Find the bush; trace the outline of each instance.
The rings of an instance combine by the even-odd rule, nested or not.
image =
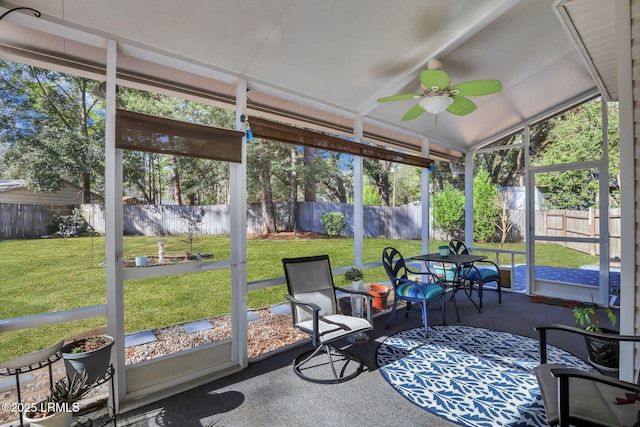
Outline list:
[[[338,212],[327,212],[322,215],[321,221],[327,233],[328,237],[335,237],[340,236],[344,232],[345,228],[345,217],[342,213]]]
[[[500,219],[501,208],[496,202],[499,192],[497,188],[491,181],[490,175],[485,169],[481,169],[476,173],[473,183],[473,199],[474,241],[483,242],[492,242],[496,240],[497,234],[497,229],[496,224]]]
[[[88,232],[91,228],[89,224],[82,215],[82,209],[75,208],[71,215],[66,215],[56,216],[54,219],[54,226],[57,225],[57,229],[56,233],[66,238],[76,236],[82,235]],[[49,226],[47,230],[52,230],[53,226]]]
[[[464,222],[464,215],[465,197],[463,193],[455,188],[450,184],[446,183],[443,191],[434,194],[433,201],[433,218],[434,226],[446,233],[448,239],[460,233],[463,228]]]

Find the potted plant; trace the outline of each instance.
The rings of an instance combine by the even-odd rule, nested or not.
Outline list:
[[[86,372],[79,376],[74,375],[71,379],[67,378],[63,378],[56,382],[50,390],[49,397],[36,405],[37,410],[27,411],[23,416],[23,421],[32,427],[67,427],[71,426],[73,413],[78,411],[79,408],[77,402],[91,390],[91,385],[88,381]]]
[[[79,339],[71,342],[62,347],[61,352],[65,365],[67,376],[77,375],[81,376],[86,370],[88,383],[91,384],[105,375],[109,366],[111,353],[111,348],[114,342],[113,337],[106,335],[100,335]]]
[[[617,371],[619,367],[619,342],[600,337],[585,336],[586,343],[590,362],[602,371]],[[584,303],[575,307],[573,311],[576,327],[580,327],[590,332],[614,334],[618,334],[620,332],[607,328],[601,328],[600,315],[606,315],[612,325],[616,324],[617,318],[612,309],[608,307],[601,307],[594,303],[592,298],[591,303]]]
[[[354,289],[363,289],[362,283],[364,276],[363,271],[355,267],[351,267],[346,271],[345,276],[345,280],[351,281]]]

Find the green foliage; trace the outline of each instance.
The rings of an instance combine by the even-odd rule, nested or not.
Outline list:
[[[363,204],[370,206],[381,206],[381,200],[380,195],[376,188],[372,185],[366,185],[363,189]]]
[[[573,313],[577,327],[581,327],[588,331],[593,332],[602,333],[602,330],[599,315],[602,314],[606,315],[612,325],[617,324],[617,317],[611,308],[603,308],[594,303],[592,298],[591,304],[585,303],[579,305],[574,308]]]
[[[486,170],[482,169],[475,174],[473,182],[473,200],[474,236],[474,241],[483,242],[490,242],[496,240],[496,223],[500,217],[500,207],[496,202],[499,193],[497,188],[491,181],[489,174]]]
[[[448,182],[444,187],[443,191],[434,194],[433,201],[433,216],[434,226],[445,232],[448,239],[460,233],[464,225],[464,213],[465,199],[464,194],[460,190],[454,189]]]
[[[54,232],[65,238],[81,236],[85,234],[89,231],[91,231],[91,227],[82,214],[82,210],[78,208],[75,208],[71,215],[54,216],[54,223],[50,226],[46,227],[50,230],[55,230]]]
[[[346,226],[345,221],[345,216],[340,212],[327,212],[322,215],[321,221],[325,229],[328,236],[333,238],[341,235],[344,231]]]
[[[346,280],[353,281],[358,281],[363,280],[364,276],[364,272],[358,268],[352,267],[346,271],[344,276]]]

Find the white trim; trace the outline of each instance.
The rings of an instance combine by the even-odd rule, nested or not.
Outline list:
[[[232,347],[231,360],[245,369],[248,365],[247,334],[247,265],[246,186],[247,161],[246,134],[242,139],[242,150],[241,163],[230,163],[230,193],[231,233],[231,294],[232,300],[231,309],[232,331]],[[236,88],[236,130],[244,132],[246,128],[247,100],[247,80],[238,80]]]
[[[363,188],[363,158],[359,156],[353,156],[354,178],[354,216],[353,220],[354,250],[354,265],[362,269],[363,258],[364,230]],[[361,116],[357,116],[354,120],[354,139],[361,144],[363,136],[363,120]]]
[[[429,210],[430,204],[429,169],[422,168],[421,173],[421,207],[422,229],[421,237],[422,241],[422,253],[429,253],[429,241],[430,237],[429,232],[430,226],[430,221]],[[422,150],[421,155],[427,159],[429,156],[430,141],[427,137],[422,140]]]
[[[621,180],[621,204],[620,208],[621,222],[621,255],[621,264],[620,287],[621,291],[620,298],[621,302],[619,323],[621,334],[635,335],[637,330],[635,325],[637,289],[636,285],[636,236],[638,226],[635,210],[636,205],[635,194],[638,184],[635,178],[635,150],[633,85],[631,47],[631,27],[630,4],[629,0],[616,0],[616,15],[618,72],[620,172]],[[635,364],[633,347],[632,343],[622,343],[620,354],[620,379],[635,383]]]
[[[467,247],[473,247],[473,235],[474,231],[473,214],[473,162],[474,156],[472,152],[465,153],[465,229],[465,243]]]

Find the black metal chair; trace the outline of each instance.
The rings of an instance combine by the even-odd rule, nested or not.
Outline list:
[[[460,266],[456,276],[464,283],[469,283],[470,291],[475,287],[478,291],[479,307],[482,308],[483,294],[483,289],[486,284],[491,283],[495,283],[499,302],[501,305],[501,294],[500,271],[496,263],[488,260],[484,260]],[[470,252],[464,243],[459,240],[450,240],[449,247],[452,253],[459,254],[469,254]]]
[[[425,329],[425,336],[428,336],[428,306],[432,301],[441,300],[442,309],[442,323],[446,325],[445,308],[445,288],[441,280],[437,275],[430,272],[422,272],[410,270],[407,266],[405,260],[402,256],[399,251],[392,247],[388,247],[383,250],[382,259],[385,270],[393,286],[394,292],[394,298],[392,311],[385,327],[388,328],[395,315],[397,307],[398,301],[405,301],[407,305],[407,317],[412,303],[416,303],[421,307],[422,319]],[[409,279],[409,274],[422,276],[422,282],[417,282]]]
[[[534,368],[535,373],[540,389],[549,425],[563,427],[572,425],[587,426],[638,426],[640,421],[636,401],[640,396],[640,385],[619,380],[610,376],[555,364],[547,364],[547,331],[556,330],[579,335],[622,341],[640,342],[640,336],[630,336],[589,332],[583,329],[557,324],[534,327],[539,332],[540,352],[540,365]]]
[[[303,379],[318,383],[339,383],[353,378],[364,370],[364,366],[359,359],[333,344],[338,340],[372,329],[372,296],[365,291],[356,291],[343,288],[339,291],[363,296],[367,302],[367,319],[337,313],[336,289],[334,285],[328,254],[308,257],[282,259],[289,295],[285,296],[291,304],[293,326],[310,335],[314,349],[300,355],[293,360],[293,371]],[[331,366],[332,378],[327,378],[325,366]],[[328,359],[320,362],[323,350]],[[341,365],[339,369],[335,369],[337,364]]]

